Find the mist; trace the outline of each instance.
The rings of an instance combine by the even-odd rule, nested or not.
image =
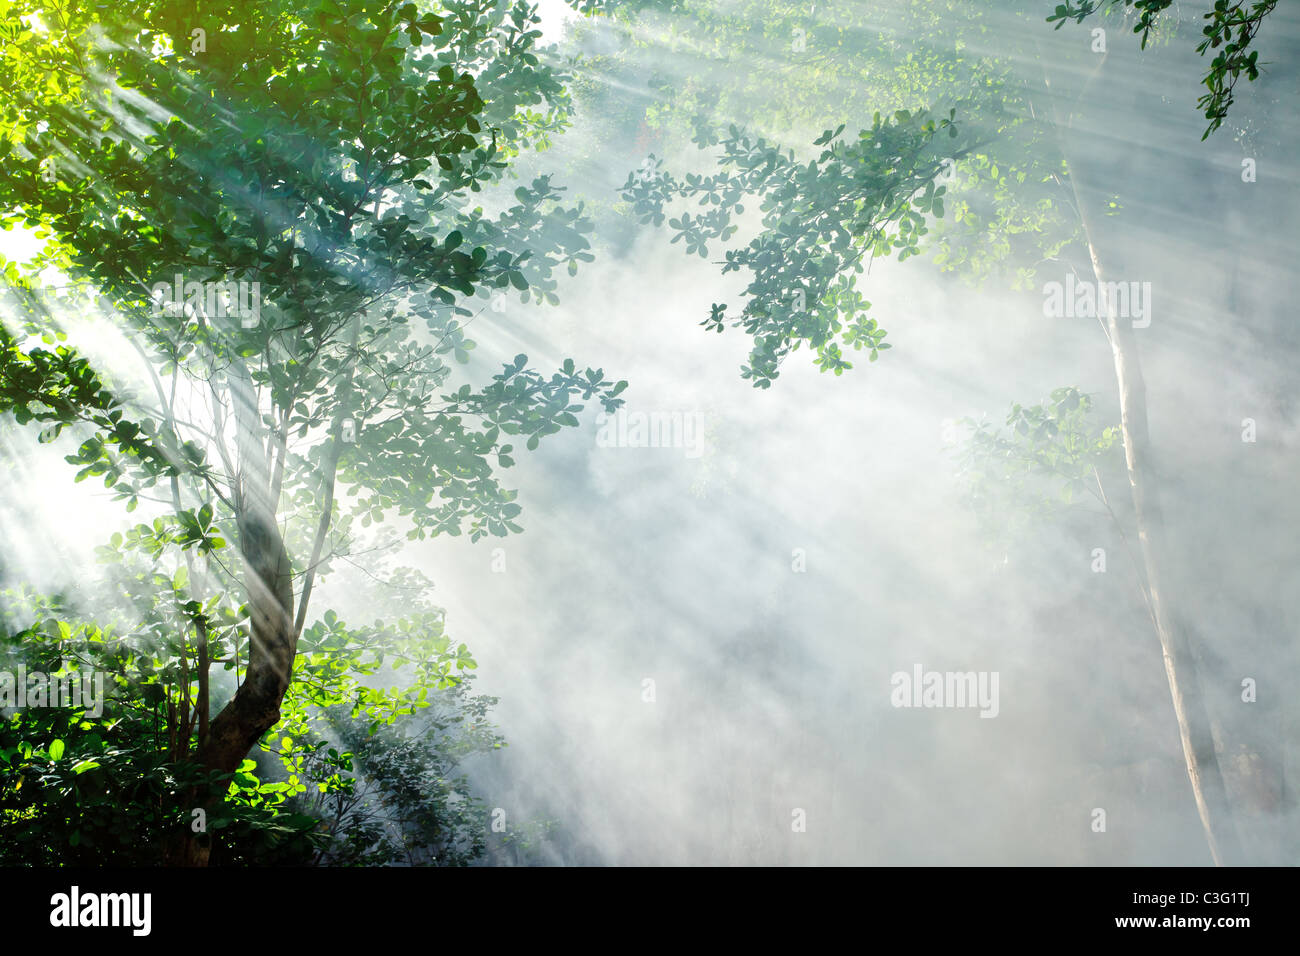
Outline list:
[[[807,347],[792,352],[767,390],[740,377],[753,342],[737,328],[716,335],[701,327],[713,303],[742,303],[747,277],[722,273],[720,248],[688,256],[669,228],[638,224],[618,194],[649,152],[675,173],[712,172],[713,156],[674,131],[676,98],[731,62],[715,57],[691,11],[651,9],[629,26],[542,3],[545,62],[587,57],[571,126],[517,161],[516,177],[482,201],[489,207],[541,174],[587,205],[595,260],[559,280],[558,305],[473,302],[471,379],[485,379],[520,352],[544,370],[570,357],[628,383],[621,434],[596,402],[504,475],[522,507],[520,535],[402,542],[362,568],[335,565],[312,612],[361,622],[401,612],[404,598],[371,580],[385,569],[413,566],[429,578],[449,634],[475,654],[474,690],[500,699],[489,716],[509,745],[466,761],[473,788],[511,824],[553,822],[529,857],[499,853],[490,862],[556,865],[1204,865],[1210,863],[1139,566],[1122,448],[1116,446],[1100,479],[1119,524],[1087,495],[1030,520],[979,521],[959,459],[973,418],[1001,425],[1013,403],[1033,406],[1064,385],[1091,396],[1098,426],[1121,422],[1112,347],[1094,318],[1045,315],[1043,284],[1087,266],[1075,247],[1025,285],[970,281],[935,264],[932,248],[907,262],[878,257],[857,281],[893,348],[838,375],[820,373]],[[1205,120],[1193,106],[1206,62],[1184,37],[1147,49],[1109,20],[1106,74],[1090,86],[1090,23],[1056,30],[1016,4],[989,4],[988,48],[968,50],[971,77],[1010,47],[1041,52],[1010,64],[1016,83],[1042,109],[1044,63],[1067,85],[1059,104],[1087,93],[1068,135],[1123,211],[1097,224],[1118,280],[1150,283],[1149,326],[1137,328],[1155,475],[1172,559],[1166,568],[1177,620],[1189,635],[1245,862],[1289,865],[1300,848],[1297,659],[1300,420],[1294,387],[1300,344],[1293,313],[1297,273],[1297,10],[1279,6],[1257,40],[1268,69],[1240,88],[1225,126],[1202,143]],[[33,429],[5,423],[4,576],[49,591],[83,592],[99,573],[94,547],[138,519],[61,462],[78,442],[36,443]],[[810,160],[820,131],[870,127],[859,91],[763,84],[764,64],[794,55],[783,32],[704,110],[714,126],[742,123]],[[82,347],[128,381],[146,383],[105,315],[69,329]],[[925,707],[913,675],[977,674],[985,700]],[[926,3],[882,6],[877,27],[902,57],[927,50],[908,30]],[[959,106],[952,98],[875,104],[880,111]],[[815,5],[813,22],[834,24],[849,2]],[[755,201],[737,242],[759,226]],[[797,125],[781,119],[794,100],[802,112]],[[616,101],[638,122],[611,117]],[[410,527],[393,516],[384,533]]]

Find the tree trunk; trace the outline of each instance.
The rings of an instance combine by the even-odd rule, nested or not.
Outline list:
[[[241,553],[246,563],[249,597],[251,641],[245,680],[231,700],[210,723],[209,733],[196,758],[208,772],[221,774],[223,778],[234,772],[261,737],[281,719],[280,706],[289,686],[296,651],[297,633],[292,622],[293,600],[291,569],[284,543],[274,523],[263,514],[250,514],[239,519]],[[205,866],[208,861],[209,847],[188,829],[166,847],[166,863],[173,866]],[[207,810],[219,803],[225,786],[219,785],[216,793],[196,794],[196,803]]]
[[[1098,249],[1097,234],[1087,201],[1089,182],[1086,171],[1069,145],[1073,114],[1062,125],[1041,45],[1039,56],[1052,105],[1053,115],[1097,289],[1096,304],[1104,313],[1103,325],[1110,343],[1119,396],[1122,436],[1151,614],[1160,644],[1187,771],[1211,858],[1219,866],[1239,860],[1240,855],[1216,748],[1213,724],[1205,702],[1189,638],[1173,612],[1175,604],[1165,572],[1167,557],[1163,518],[1157,489],[1151,479],[1149,463],[1150,445],[1144,380],[1131,318],[1117,315],[1104,284],[1110,277]],[[1105,55],[1089,76],[1075,103],[1085,102],[1109,55]]]
[[[234,364],[230,370],[230,387],[237,420],[240,473],[235,501],[237,526],[250,614],[250,646],[244,681],[234,696],[211,721],[196,759],[208,771],[225,777],[235,772],[259,739],[281,719],[280,706],[289,687],[299,634],[294,621],[294,600],[291,563],[275,517],[276,502],[271,500],[269,466],[257,426],[260,416],[246,369]],[[209,850],[188,830],[167,845],[166,858],[170,865],[206,865]],[[219,803],[225,787],[219,783],[216,793],[196,794],[196,804],[210,808]]]
[[[280,705],[288,688],[296,652],[297,634],[293,625],[293,599],[291,569],[287,551],[272,517],[253,509],[239,520],[241,552],[246,563],[249,595],[251,642],[245,680],[231,700],[211,722],[207,741],[199,756],[209,770],[233,773],[262,735],[280,720]]]
[[[1167,558],[1162,510],[1149,467],[1150,444],[1144,380],[1131,319],[1117,314],[1104,290],[1110,277],[1098,253],[1089,209],[1084,198],[1077,165],[1067,154],[1066,161],[1097,287],[1097,306],[1104,311],[1104,323],[1110,342],[1119,395],[1121,428],[1142,561],[1152,615],[1160,643],[1188,775],[1211,856],[1217,866],[1238,860],[1238,851],[1212,727],[1186,631],[1176,622],[1169,583],[1164,572]]]

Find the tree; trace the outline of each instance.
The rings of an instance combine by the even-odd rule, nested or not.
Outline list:
[[[24,223],[53,237],[35,271],[55,266],[72,280],[62,294],[5,266],[24,311],[6,333],[6,372],[0,391],[18,419],[47,422],[46,440],[71,427],[84,441],[72,456],[79,480],[100,474],[131,511],[143,501],[159,515],[121,544],[154,558],[181,553],[171,581],[182,600],[166,650],[177,757],[192,756],[211,778],[228,779],[283,716],[316,586],[362,529],[391,515],[405,519],[407,537],[518,532],[516,493],[501,486],[495,470],[513,465],[511,435],[533,449],[595,398],[612,412],[624,386],[569,361],[548,377],[517,356],[484,386],[455,385],[452,364],[470,364],[468,298],[513,289],[526,299],[555,301],[553,268],[590,259],[578,209],[565,209],[545,176],[513,191],[516,204],[491,215],[475,199],[503,179],[510,159],[564,125],[563,80],[529,51],[537,35],[530,7],[472,0],[439,8],[387,0],[223,3],[196,14],[192,4],[158,0],[124,13],[115,3],[8,2],[0,150],[13,173],[0,188],[3,225]],[[135,394],[95,369],[73,347],[29,348],[17,330],[60,342],[61,310],[86,304],[88,291],[106,300],[110,317],[146,368],[153,394]],[[234,670],[238,688],[215,711],[211,669],[217,660]],[[205,851],[188,835],[171,849],[173,861],[204,863]],[[244,594],[235,621],[209,618],[221,595]],[[214,799],[196,790],[198,807]]]

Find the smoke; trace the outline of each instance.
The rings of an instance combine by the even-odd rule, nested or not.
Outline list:
[[[736,302],[744,280],[669,243],[668,231],[628,226],[615,192],[647,153],[645,134],[580,110],[574,127],[519,170],[522,179],[544,170],[594,206],[597,259],[561,284],[559,307],[510,306],[476,319],[474,373],[485,377],[519,351],[543,371],[569,357],[628,381],[627,414],[692,416],[702,432],[698,455],[686,442],[602,441],[596,406],[504,476],[520,492],[525,533],[504,539],[439,538],[406,547],[400,559],[431,577],[451,635],[469,645],[479,663],[477,690],[501,697],[493,715],[510,745],[469,765],[478,790],[509,822],[558,821],[541,859],[558,864],[1206,864],[1209,859],[1186,774],[1160,651],[1125,538],[1095,501],[1081,501],[994,548],[969,509],[944,429],[967,415],[1000,421],[1011,403],[1034,404],[1064,384],[1094,395],[1098,424],[1119,421],[1111,347],[1093,318],[1045,315],[1042,289],[976,288],[936,269],[930,259],[876,261],[862,286],[894,349],[840,377],[819,374],[806,350],[793,353],[772,389],[757,391],[739,377],[750,344],[736,329],[714,336],[700,327],[713,303]],[[1207,700],[1224,736],[1222,762],[1251,863],[1290,862],[1297,848],[1297,595],[1295,478],[1300,439],[1293,380],[1300,349],[1290,291],[1296,283],[1296,130],[1280,127],[1297,33],[1295,11],[1279,10],[1262,35],[1275,70],[1239,93],[1231,128],[1203,143],[1194,98],[1204,64],[1183,41],[1141,53],[1127,31],[1111,29],[1110,80],[1092,93],[1074,131],[1126,207],[1106,237],[1121,280],[1147,284],[1150,325],[1139,332],[1159,488],[1179,559],[1172,571],[1179,620],[1194,633]],[[92,509],[53,452],[8,429],[4,526],[9,571],[48,586],[113,527],[113,505]],[[892,675],[915,670],[998,675],[997,717],[982,720],[979,707],[894,707]],[[320,607],[360,621],[391,611],[352,598],[345,568],[322,584]],[[1089,34],[1041,25],[1043,57],[1072,63]],[[698,54],[650,36],[647,60],[669,76]],[[824,98],[818,128],[871,123]],[[1106,494],[1122,521],[1132,511],[1119,461]],[[679,169],[702,165],[703,155],[680,151],[666,158]],[[1041,63],[1019,63],[1026,90],[1041,82]],[[1242,180],[1244,158],[1257,160],[1257,181]],[[655,103],[653,88],[627,93]]]

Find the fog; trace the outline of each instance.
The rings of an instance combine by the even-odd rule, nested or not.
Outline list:
[[[965,417],[1001,423],[1012,403],[1034,405],[1064,385],[1092,395],[1098,425],[1119,424],[1115,369],[1105,333],[1093,319],[1046,317],[1041,280],[1019,290],[941,272],[929,256],[876,260],[858,282],[893,348],[839,376],[820,373],[806,347],[789,356],[770,390],[740,378],[752,342],[737,328],[717,336],[700,327],[712,303],[738,303],[747,278],[721,274],[719,252],[688,257],[666,227],[633,225],[617,194],[646,153],[645,135],[613,133],[601,96],[657,105],[648,75],[687,76],[697,68],[688,13],[661,14],[619,70],[595,64],[605,82],[576,97],[575,123],[544,152],[520,159],[520,180],[545,172],[592,208],[594,261],[560,282],[558,306],[484,309],[468,328],[477,345],[469,380],[484,380],[518,352],[545,371],[571,357],[629,382],[625,413],[700,427],[698,447],[621,447],[603,438],[597,403],[504,475],[519,494],[524,532],[504,539],[430,538],[383,559],[427,573],[451,635],[475,653],[477,691],[500,697],[492,715],[509,746],[467,764],[476,790],[512,822],[550,820],[557,825],[529,862],[561,864],[935,864],[1202,865],[1210,860],[1185,766],[1162,657],[1130,546],[1091,497],[991,538],[970,506],[957,458]],[[1227,743],[1219,756],[1247,863],[1291,864],[1300,845],[1296,634],[1300,588],[1295,552],[1300,428],[1294,386],[1300,343],[1293,315],[1297,273],[1296,9],[1279,8],[1259,37],[1266,73],[1240,88],[1227,123],[1204,142],[1195,98],[1206,63],[1185,37],[1142,51],[1129,30],[1109,25],[1108,67],[1069,131],[1124,209],[1099,227],[1122,279],[1152,283],[1150,326],[1138,330],[1156,476],[1171,548],[1175,615],[1192,637],[1208,706]],[[75,444],[36,445],[33,431],[6,425],[1,523],[7,575],[48,590],[79,585],[97,573],[93,547],[135,519],[59,461]],[[997,708],[897,706],[895,675],[918,670],[996,675]],[[1091,24],[1054,30],[1034,17],[1042,56],[1013,64],[1026,90],[1041,97],[1043,61],[1079,91]],[[626,49],[615,26],[583,20],[543,3],[549,57]],[[362,622],[401,606],[376,607],[358,572],[342,565],[324,581],[315,610]],[[870,126],[870,115],[846,115],[850,96],[805,101],[807,129]],[[710,170],[710,157],[663,133],[656,155],[675,171]],[[1118,447],[1105,491],[1123,522],[1133,511]],[[810,138],[773,120],[769,133],[809,157]],[[725,97],[716,124],[764,116],[763,100],[731,115]],[[990,21],[1011,32],[1029,28],[1004,11]],[[1242,158],[1257,160],[1257,181],[1242,181]],[[770,40],[774,60],[790,45],[784,35]],[[1245,678],[1257,682],[1257,700],[1243,701]],[[833,20],[845,0],[812,12]]]

